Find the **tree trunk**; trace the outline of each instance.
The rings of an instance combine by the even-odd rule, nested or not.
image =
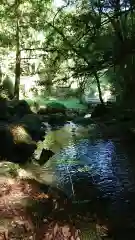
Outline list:
[[[19,95],[20,79],[20,63],[21,59],[20,54],[20,47],[19,32],[19,20],[17,16],[17,20],[16,33],[16,59],[15,74],[15,83],[14,94],[14,98],[18,100],[19,100]],[[18,10],[17,11],[18,13]]]
[[[94,76],[96,80],[97,84],[97,85],[99,96],[100,101],[102,105],[104,105],[104,101],[103,101],[101,88],[99,78],[97,73],[95,72],[94,71]]]

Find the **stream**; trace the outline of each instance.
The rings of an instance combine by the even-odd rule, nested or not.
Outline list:
[[[115,137],[113,138],[103,139],[100,135],[95,134],[96,130],[92,125],[87,131],[83,130],[78,134],[77,132],[79,128],[78,125],[75,131],[69,131],[65,132],[66,127],[56,131],[52,138],[55,136],[53,140],[55,147],[54,147],[51,141],[50,148],[52,149],[56,148],[57,143],[57,150],[55,155],[43,166],[44,172],[44,176],[48,173],[53,176],[52,179],[52,184],[62,189],[69,198],[76,202],[89,202],[89,208],[93,208],[92,202],[100,202],[105,216],[110,219],[116,226],[119,225],[129,227],[129,226],[134,228],[135,224],[135,169],[131,160],[134,160],[133,152],[134,144],[129,143],[127,147],[120,139]],[[131,151],[130,150],[130,145],[132,146]]]

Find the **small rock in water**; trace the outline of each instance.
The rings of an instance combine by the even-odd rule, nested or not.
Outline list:
[[[53,153],[52,151],[47,149],[43,149],[41,153],[40,158],[38,161],[39,165],[44,165],[49,159],[50,158],[54,155],[54,151]]]

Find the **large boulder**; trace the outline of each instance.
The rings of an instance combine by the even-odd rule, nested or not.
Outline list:
[[[0,120],[6,120],[7,121],[9,117],[8,107],[7,103],[7,99],[2,97],[0,97]]]
[[[28,114],[23,117],[19,120],[19,123],[21,123],[29,133],[34,141],[37,141],[44,140],[45,135],[46,131],[46,128],[42,121],[42,120],[38,115],[33,113],[34,114]]]
[[[11,101],[10,108],[12,115],[15,115],[21,118],[22,117],[27,114],[31,114],[32,112],[28,103],[24,100],[18,100],[20,101],[15,100],[13,101]]]
[[[102,104],[98,104],[94,109],[92,113],[91,114],[91,118],[101,118],[107,115],[108,113],[109,115],[109,110],[106,106]]]
[[[40,155],[40,157],[37,162],[38,162],[38,164],[42,166],[43,165],[52,157],[55,153],[48,149],[43,149]]]
[[[47,103],[45,106],[41,106],[38,111],[37,113],[42,115],[49,114],[61,113],[65,114],[66,110],[66,107],[62,104],[58,102],[49,102],[51,103]]]
[[[62,127],[66,124],[67,120],[67,118],[64,114],[60,113],[56,113],[54,114],[50,114],[48,120],[48,124],[53,128],[51,129],[56,129],[60,127]]]
[[[1,123],[0,128],[0,143],[1,141],[0,148],[0,159],[1,161],[5,161],[5,160],[18,163],[23,164],[29,160],[37,147],[35,142],[34,142],[29,134],[25,129],[23,126],[19,125],[12,124],[8,125],[4,123]]]

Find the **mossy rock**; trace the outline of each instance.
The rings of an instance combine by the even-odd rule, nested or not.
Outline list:
[[[46,104],[48,114],[49,113],[59,113],[57,112],[65,113],[66,109],[65,105],[61,103],[57,102],[51,102]]]

